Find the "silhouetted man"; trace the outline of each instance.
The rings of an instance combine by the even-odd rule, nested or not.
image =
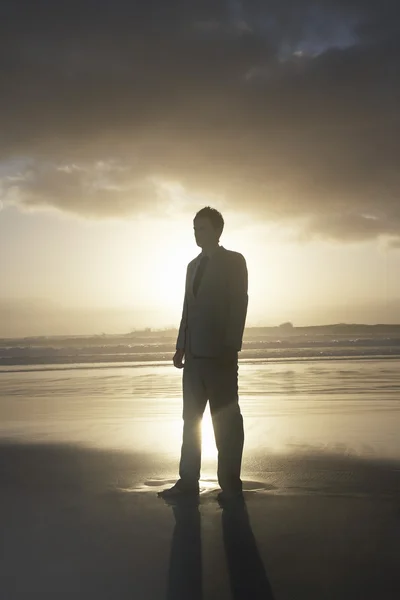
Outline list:
[[[203,250],[187,267],[184,303],[175,354],[173,360],[175,367],[183,369],[183,436],[179,472],[180,478],[173,487],[160,492],[160,497],[171,498],[198,494],[201,463],[201,422],[206,405],[209,400],[218,455],[218,481],[222,491],[219,495],[219,501],[242,498],[242,483],[240,475],[244,438],[243,421],[239,406],[238,387],[238,353],[241,349],[248,304],[248,276],[246,262],[241,254],[224,248],[218,244],[224,227],[223,217],[216,209],[205,207],[197,213],[194,219],[194,228],[196,243]]]

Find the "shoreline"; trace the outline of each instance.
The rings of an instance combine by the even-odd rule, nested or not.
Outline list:
[[[34,363],[22,363],[5,365],[0,359],[0,373],[26,372],[37,371],[77,370],[82,369],[133,368],[147,366],[168,366],[172,365],[173,352],[168,359],[149,358],[145,361],[143,358],[136,360],[126,359],[124,362],[119,359],[114,361],[62,362],[58,363],[56,362],[46,363],[42,362]],[[265,357],[239,357],[239,364],[258,364],[256,365],[268,364],[322,362],[362,361],[391,360],[400,360],[400,353],[398,354],[356,355],[334,356],[292,357],[275,357],[271,358]]]

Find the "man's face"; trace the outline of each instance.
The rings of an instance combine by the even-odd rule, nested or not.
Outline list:
[[[218,243],[219,237],[218,233],[215,230],[211,222],[208,218],[203,218],[199,217],[194,219],[194,232],[196,243],[199,247],[203,248]]]

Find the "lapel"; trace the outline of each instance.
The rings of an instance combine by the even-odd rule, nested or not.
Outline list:
[[[204,276],[203,279],[200,283],[200,285],[198,291],[197,298],[194,294],[193,288],[195,276],[196,272],[201,260],[202,254],[200,254],[196,257],[196,261],[193,263],[191,271],[189,283],[190,295],[193,301],[197,299],[204,279]]]
[[[199,297],[202,289],[207,278],[209,278],[211,273],[211,269],[213,266],[217,257],[216,255],[220,255],[223,250],[224,250],[223,246],[219,246],[219,248],[216,252],[210,259],[206,269],[204,273],[198,289],[197,296],[194,295],[193,288],[194,281],[196,272],[201,260],[202,254],[201,252],[196,258],[196,261],[193,265],[189,283],[190,293],[192,300],[196,301]]]

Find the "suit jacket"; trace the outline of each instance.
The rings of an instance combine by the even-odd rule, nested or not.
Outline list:
[[[193,293],[193,284],[195,272],[202,253],[188,264],[186,276],[185,292],[182,315],[176,347],[178,349],[183,349],[194,356],[217,357],[221,355],[225,346],[229,346],[239,352],[242,347],[242,340],[248,305],[248,275],[246,262],[242,254],[228,250],[220,245],[209,260],[198,290],[196,298]]]

